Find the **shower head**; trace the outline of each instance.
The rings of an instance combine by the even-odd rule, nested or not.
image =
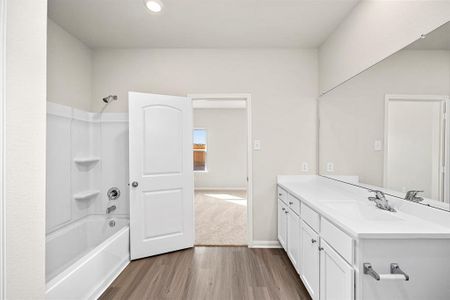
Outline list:
[[[103,99],[103,100],[105,103],[109,103],[113,101],[116,101],[118,99],[117,95],[110,95],[104,98]]]

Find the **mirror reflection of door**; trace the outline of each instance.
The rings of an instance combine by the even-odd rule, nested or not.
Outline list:
[[[445,202],[449,202],[446,189],[444,183],[446,159],[445,155],[447,126],[445,116],[447,99],[443,96],[386,95],[385,140],[385,156],[384,187],[390,189],[405,192],[409,190],[423,190],[423,197]]]

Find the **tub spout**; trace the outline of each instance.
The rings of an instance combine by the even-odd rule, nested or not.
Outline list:
[[[115,205],[111,205],[113,206],[108,207],[106,211],[107,214],[109,214],[115,210],[116,210],[116,206]]]

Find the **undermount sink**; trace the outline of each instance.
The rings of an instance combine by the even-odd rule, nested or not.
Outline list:
[[[402,221],[402,217],[401,219],[396,212],[391,212],[379,209],[371,203],[363,203],[359,201],[335,201],[323,203],[328,207],[336,211],[340,214],[352,219],[364,220],[369,221]]]

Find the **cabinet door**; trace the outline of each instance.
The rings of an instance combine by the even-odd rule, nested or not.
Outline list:
[[[282,247],[286,250],[287,248],[287,208],[283,202],[279,199],[278,200],[278,239]]]
[[[302,221],[301,224],[301,256],[302,266],[300,270],[301,277],[305,286],[313,299],[318,300],[319,298],[319,261],[320,257],[319,252],[319,239],[318,234],[311,229],[307,224]]]
[[[290,208],[287,215],[287,241],[288,239],[287,252],[289,257],[297,272],[299,272],[300,245],[301,242],[300,237],[301,233],[300,226],[300,219],[298,215],[293,212]]]
[[[353,299],[354,290],[353,279],[353,268],[330,247],[327,243],[322,240],[321,242],[320,267],[320,300],[349,300]]]

